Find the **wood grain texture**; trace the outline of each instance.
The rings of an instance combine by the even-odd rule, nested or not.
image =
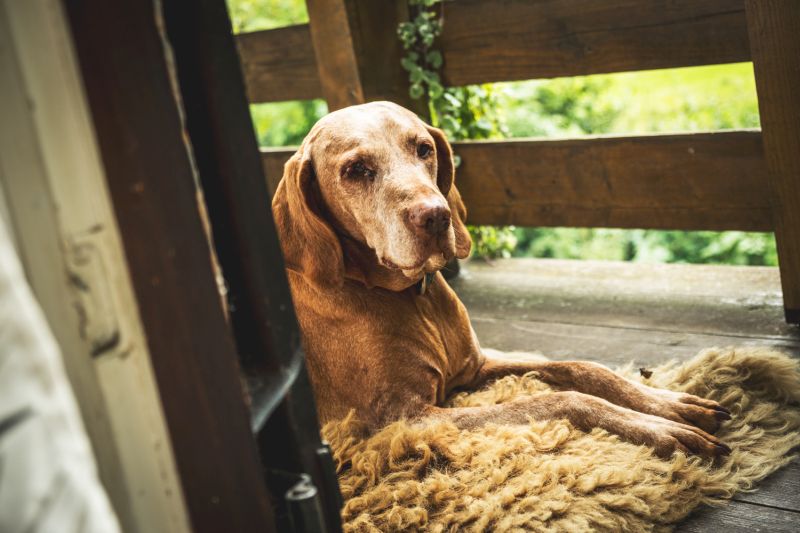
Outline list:
[[[364,103],[365,97],[362,85],[359,63],[352,36],[350,18],[346,0],[306,0],[309,15],[310,34],[317,62],[317,67],[323,95],[331,112],[348,106]]]
[[[675,528],[675,533],[797,533],[800,520],[800,514],[790,511],[735,501],[722,507],[712,508],[704,507],[694,512],[682,523]]]
[[[750,60],[743,0],[607,0],[600,2],[593,0],[460,0],[445,4],[445,21],[441,42],[445,59],[443,77],[446,84],[455,86],[479,83],[715,64]]]
[[[765,154],[768,168],[777,243],[783,288],[786,318],[789,322],[800,323],[800,3],[796,0],[746,0],[747,15],[763,133]]]
[[[463,158],[457,174],[457,183],[468,208],[468,222],[475,224],[594,227],[706,230],[734,229],[760,231],[771,231],[768,199],[763,184],[765,173],[759,132],[743,132],[617,137],[548,141],[517,141],[457,143],[453,149]]]
[[[411,99],[408,91],[409,87],[408,74],[399,63],[404,54],[403,48],[397,36],[397,27],[400,22],[408,20],[409,10],[407,2],[400,1],[390,2],[377,2],[373,0],[345,0],[349,15],[354,46],[358,60],[364,94],[367,101],[382,100],[389,100],[412,110],[424,118],[429,112],[427,106],[423,99],[415,100]]]
[[[291,529],[282,499],[292,472],[302,472],[309,475],[326,515],[326,532],[341,532],[339,488],[321,465],[318,451],[321,445],[315,402],[304,368],[302,347],[279,241],[269,207],[270,197],[264,179],[256,140],[253,134],[242,81],[225,5],[222,0],[168,0],[163,3],[165,27],[172,47],[185,119],[185,126],[192,148],[213,235],[214,246],[225,281],[229,315],[243,374],[253,386],[249,387],[253,427],[259,444],[262,471],[273,498],[277,532]]]
[[[633,361],[636,366],[651,367],[673,359],[681,361],[688,360],[702,350],[714,346],[751,346],[768,347],[800,357],[800,344],[782,340],[753,339],[722,335],[690,334],[679,332],[635,329],[565,323],[498,319],[480,315],[471,316],[471,321],[482,347],[507,351],[540,352],[550,358],[558,360],[588,360],[619,367]]]
[[[497,260],[490,264],[475,258],[463,264],[465,275],[450,282],[473,316],[492,317],[500,322],[504,319],[537,322],[561,322],[579,326],[588,325],[689,334],[735,337],[742,336],[769,341],[785,341],[800,345],[800,330],[783,322],[779,274],[775,267],[748,267],[709,265],[690,265],[521,258]]]
[[[618,0],[599,2],[592,0],[461,0],[445,4],[445,23],[440,45],[444,55],[443,80],[451,86],[491,82],[677,67],[748,61],[750,56],[743,0]],[[308,24],[244,34],[237,36],[251,103],[320,97],[324,93],[318,77]],[[362,0],[345,0],[351,11],[352,37],[371,68],[370,74],[360,78],[368,99],[396,98],[405,95],[405,74],[399,67],[398,43],[394,33],[397,22],[408,16],[404,2],[395,2],[390,5]]]
[[[734,132],[628,137],[604,137],[568,140],[520,140],[496,142],[454,142],[454,151],[463,158],[457,173],[457,184],[468,209],[468,222],[475,224],[538,226],[608,227],[666,229],[772,231],[771,211],[765,183],[766,173],[759,131],[738,131]],[[292,149],[272,149],[262,151],[271,190],[277,185],[283,163],[292,153]]]
[[[324,83],[332,93],[342,93],[338,98],[345,102],[355,101],[352,92],[357,80],[364,100],[390,100],[413,110],[422,116],[428,115],[427,106],[420,100],[412,100],[408,93],[408,74],[401,68],[402,46],[396,35],[397,24],[408,19],[408,5],[404,2],[381,3],[370,0],[318,0],[309,4],[309,13],[312,20],[319,19],[323,21],[314,31],[315,39],[319,42],[320,52],[325,58],[324,66],[325,76],[331,81],[323,83],[318,70],[312,38],[311,25],[305,24],[270,30],[239,34],[236,38],[245,78],[249,102],[255,103],[324,97]],[[344,36],[338,26],[329,22],[333,19],[346,22],[347,32]],[[346,73],[349,82],[341,83]],[[348,46],[352,47],[354,54],[349,53]],[[354,61],[358,72],[353,71]]]
[[[308,23],[283,28],[239,34],[236,39],[249,101],[254,103],[321,98],[323,94]]]
[[[193,532],[243,531],[271,531],[272,514],[244,401],[235,348],[224,316],[211,262],[210,245],[199,212],[195,179],[166,60],[163,38],[155,19],[152,4],[145,2],[106,2],[102,0],[65,1],[107,180],[147,341]]]
[[[284,165],[295,152],[296,148],[291,148],[261,148],[262,163],[270,196],[274,195],[278,185],[283,175]]]
[[[70,28],[60,0],[0,2],[0,117],[0,177],[16,232],[19,252],[26,261],[26,276],[61,348],[64,363],[83,414],[83,422],[90,437],[101,480],[124,532],[189,533],[188,515],[150,357],[105,176],[78,65],[71,42]],[[81,530],[59,522],[59,531]],[[4,335],[3,352],[8,353],[9,335]],[[30,504],[42,501],[29,496]],[[20,69],[10,67],[18,60]]]
[[[778,507],[800,513],[800,459],[796,459],[788,465],[759,483],[755,492],[737,494],[734,499],[755,504]],[[800,523],[800,515],[798,515],[798,523]]]

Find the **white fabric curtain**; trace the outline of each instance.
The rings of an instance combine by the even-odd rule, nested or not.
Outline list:
[[[119,531],[118,523],[97,475],[95,462],[74,397],[63,367],[59,348],[27,283],[4,221],[0,216],[0,533],[115,533]]]

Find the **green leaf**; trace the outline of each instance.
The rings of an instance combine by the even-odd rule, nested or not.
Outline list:
[[[442,118],[442,125],[444,129],[454,132],[459,129],[459,124],[455,118],[449,115],[443,115]]]
[[[411,34],[415,33],[413,24],[409,22],[403,22],[398,25],[398,35],[402,36],[407,34]]]
[[[414,64],[412,71],[411,69],[410,74],[409,80],[413,83],[418,83],[422,81],[425,77],[425,72],[421,68]]]
[[[404,57],[401,61],[401,64],[405,70],[410,71],[412,71],[419,68],[417,64],[412,59],[408,57]]]
[[[440,68],[443,62],[442,54],[437,50],[430,50],[426,55],[426,60],[432,67],[437,69]]]
[[[449,103],[456,109],[461,107],[462,105],[462,101],[460,100],[455,96],[449,92],[445,92],[444,97],[447,101]]]
[[[424,92],[422,87],[420,84],[416,83],[417,84],[412,84],[409,89],[409,94],[412,99],[418,99],[422,96]]]
[[[432,99],[436,99],[442,96],[444,90],[441,84],[437,82],[430,82],[428,89],[429,94]]]

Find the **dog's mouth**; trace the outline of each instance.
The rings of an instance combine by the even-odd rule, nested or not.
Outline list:
[[[381,258],[380,261],[383,266],[392,270],[401,272],[404,276],[410,279],[415,279],[419,278],[423,275],[433,273],[443,268],[447,261],[442,253],[434,254],[412,265],[400,265],[386,258]]]
[[[389,259],[385,257],[380,257],[380,263],[384,266],[392,270],[411,271],[421,270],[425,264],[429,259],[424,259],[415,264],[408,266],[400,265]]]
[[[393,271],[400,271],[405,276],[411,279],[417,279],[425,274],[436,272],[445,266],[447,262],[455,256],[454,240],[449,233],[444,234],[424,240],[417,241],[416,248],[413,253],[408,253],[407,258],[399,259],[391,256],[388,250],[382,254],[376,254],[381,265]]]

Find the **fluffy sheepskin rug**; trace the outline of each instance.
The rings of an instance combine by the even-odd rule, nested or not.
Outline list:
[[[630,366],[618,370],[621,374],[657,387],[686,392],[716,400],[731,410],[734,418],[723,426],[718,434],[733,449],[731,455],[716,464],[676,452],[669,461],[659,459],[647,447],[630,444],[600,429],[587,434],[575,429],[567,421],[532,421],[526,426],[488,425],[480,429],[463,432],[445,421],[413,426],[403,422],[394,423],[366,440],[359,437],[362,428],[351,418],[325,425],[322,432],[334,450],[345,505],[342,513],[346,531],[573,531],[598,530],[621,531],[667,531],[699,505],[719,503],[740,491],[752,489],[754,484],[790,461],[793,448],[800,446],[800,375],[797,361],[774,351],[754,348],[708,349],[686,363],[669,363],[654,369],[648,380]],[[458,394],[449,401],[452,406],[479,406],[504,402],[519,396],[548,392],[548,387],[531,375],[505,378],[477,392]]]

